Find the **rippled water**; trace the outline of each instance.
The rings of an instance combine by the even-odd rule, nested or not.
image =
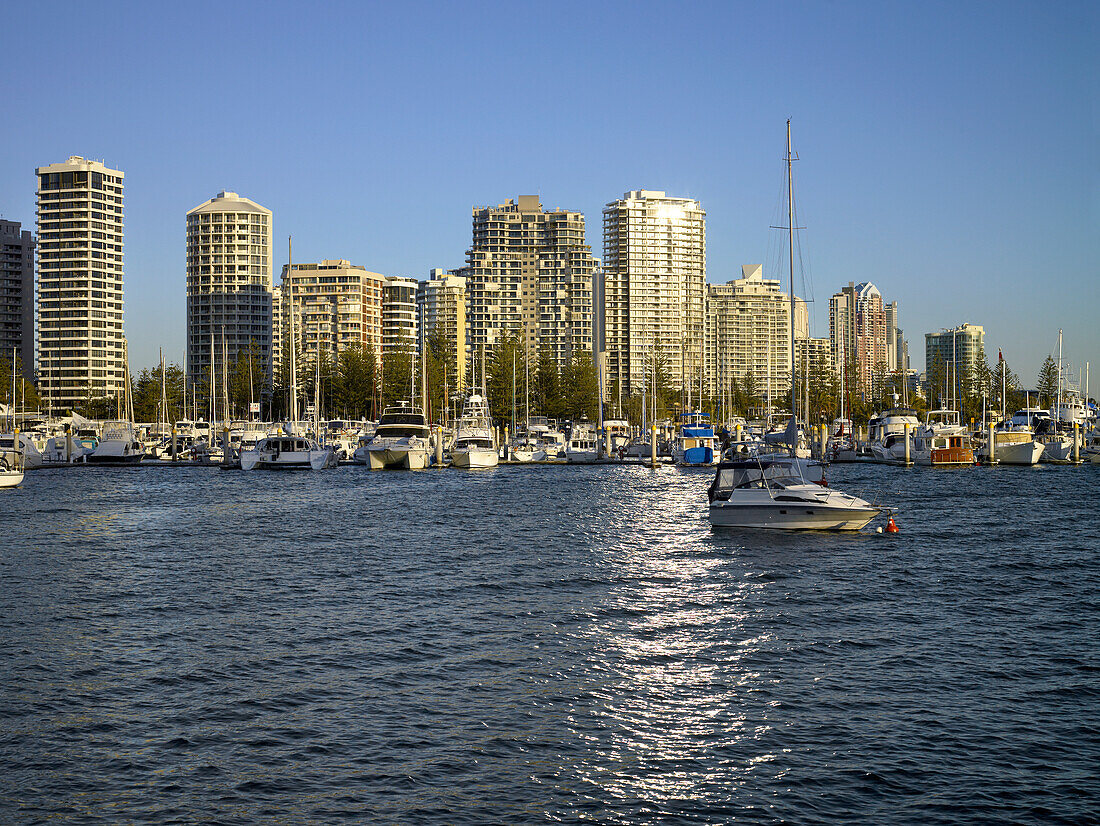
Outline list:
[[[1100,804],[1100,467],[942,470],[838,465],[829,474],[834,485],[899,506],[900,535],[712,532],[705,518],[706,472],[622,467],[504,467],[491,471],[236,473],[201,468],[42,470],[0,497],[0,822],[327,822],[350,819],[410,823],[670,823],[847,821],[882,823],[1095,822]]]

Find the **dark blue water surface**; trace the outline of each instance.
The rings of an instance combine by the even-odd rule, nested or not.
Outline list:
[[[838,465],[829,476],[837,487],[899,506],[900,535],[712,532],[705,513],[706,472],[622,467],[503,467],[490,471],[240,473],[200,468],[82,469],[34,471],[21,489],[0,493],[0,822],[106,822],[324,823],[345,820],[411,823],[591,823],[844,822],[886,823],[1097,822],[1100,794],[1100,466],[947,470]]]

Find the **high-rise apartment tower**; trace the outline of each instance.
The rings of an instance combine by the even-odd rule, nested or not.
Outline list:
[[[38,373],[40,394],[47,412],[60,412],[81,406],[86,400],[102,397],[116,397],[125,386],[124,291],[123,241],[124,233],[124,174],[99,162],[72,155],[67,161],[37,168],[38,294]]]
[[[0,356],[10,368],[12,351],[21,362],[23,377],[30,378],[34,373],[34,238],[30,231],[21,229],[21,223],[0,219]]]
[[[272,212],[256,203],[233,192],[222,191],[215,197],[188,212],[186,218],[187,318],[187,372],[191,383],[209,379],[212,349],[216,368],[221,369],[223,348],[231,365],[241,353],[256,352],[268,380],[271,376],[272,354]]]
[[[639,392],[645,383],[654,353],[664,364],[674,386],[697,385],[704,361],[706,274],[706,214],[697,200],[665,196],[665,192],[640,190],[625,193],[624,198],[608,203],[603,212],[604,263],[602,276],[603,312],[601,328],[607,353],[608,375],[604,393],[613,393],[614,383],[619,382],[623,395]]]

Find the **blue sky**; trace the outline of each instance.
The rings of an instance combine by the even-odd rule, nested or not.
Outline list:
[[[401,3],[107,3],[95,4],[24,3],[5,10],[5,127],[0,144],[0,214],[34,225],[34,168],[76,154],[102,159],[126,173],[126,321],[134,367],[153,364],[159,347],[182,361],[185,323],[184,213],[223,189],[231,189],[274,210],[277,266],[286,260],[286,235],[294,234],[295,261],[346,258],[380,272],[425,277],[430,267],[459,267],[470,240],[470,207],[537,192],[545,205],[582,210],[596,257],[602,256],[601,208],[629,189],[657,189],[699,199],[708,213],[708,280],[720,283],[737,276],[744,263],[762,263],[770,276],[782,267],[781,217],[785,120],[793,120],[799,214],[808,294],[814,299],[814,334],[827,335],[827,298],[846,282],[870,280],[897,302],[915,368],[923,367],[924,333],[967,321],[986,326],[988,353],[1000,350],[1027,381],[1065,329],[1065,352],[1075,369],[1090,359],[1100,386],[1098,180],[1100,12],[1096,3]]]

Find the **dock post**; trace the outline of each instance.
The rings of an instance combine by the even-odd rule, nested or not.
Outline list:
[[[441,425],[436,428],[435,461],[435,465],[437,469],[441,469],[443,466],[443,429]]]
[[[65,459],[66,463],[71,463],[72,445],[71,425],[65,424],[65,430],[66,446]]]
[[[510,459],[510,427],[505,424],[504,429],[503,449],[504,451],[504,460],[507,461]]]
[[[822,461],[825,461],[827,455],[828,437],[828,426],[825,424],[821,424],[821,457]]]
[[[657,446],[656,429],[655,425],[651,427],[651,457],[652,467],[655,471],[657,467]]]
[[[991,423],[988,427],[987,457],[989,466],[997,464],[997,461],[995,453],[995,436],[994,425]]]
[[[1072,457],[1075,464],[1080,462],[1079,447],[1079,424],[1076,420],[1073,424],[1073,448]]]
[[[177,431],[174,422],[171,429],[171,460],[176,461],[178,454]]]
[[[737,424],[735,430],[735,438],[736,442],[741,442],[743,437],[743,427],[741,424]]]
[[[912,463],[911,458],[911,451],[910,434],[911,424],[907,422],[904,425],[904,435],[905,443],[904,454],[905,466],[909,467]]]

